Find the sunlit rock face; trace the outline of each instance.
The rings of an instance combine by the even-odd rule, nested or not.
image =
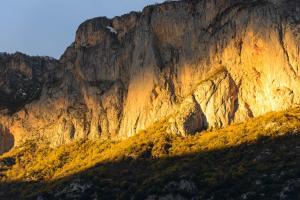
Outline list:
[[[300,35],[300,2],[296,0],[205,0],[199,1],[189,0],[167,2],[159,5],[148,6],[140,13],[133,12],[123,16],[110,19],[102,17],[89,20],[79,26],[74,43],[68,48],[59,61],[43,58],[31,58],[24,56],[28,61],[14,62],[14,55],[1,55],[0,70],[6,69],[12,71],[11,76],[21,74],[30,80],[19,78],[20,87],[11,87],[6,75],[1,75],[1,109],[10,111],[2,114],[1,124],[15,137],[15,146],[28,138],[37,138],[48,141],[53,145],[58,145],[82,138],[121,139],[132,135],[160,120],[166,120],[169,125],[169,131],[182,135],[191,134],[208,128],[223,127],[233,122],[238,122],[271,111],[281,110],[298,105],[300,101],[299,57]],[[8,94],[16,94],[19,88],[35,87],[39,94],[23,99],[17,95],[17,107],[10,108],[10,103],[16,100]],[[42,76],[33,76],[36,68],[42,69]],[[39,78],[38,84],[34,81],[33,77]],[[9,61],[3,62],[3,56]],[[2,64],[11,62],[14,64]]]

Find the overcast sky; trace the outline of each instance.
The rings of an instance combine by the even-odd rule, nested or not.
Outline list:
[[[1,0],[0,13],[0,52],[7,52],[12,53],[19,51],[31,55],[46,55],[59,58],[69,44],[70,45],[74,40],[75,32],[80,23],[90,18],[101,16],[113,17],[114,16],[124,14],[130,11],[136,11],[141,10],[144,6],[158,2],[162,2],[162,0]]]

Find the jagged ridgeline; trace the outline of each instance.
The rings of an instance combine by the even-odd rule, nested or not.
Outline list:
[[[241,122],[268,112],[283,110],[298,105],[300,101],[299,57],[300,33],[300,2],[296,0],[185,0],[172,1],[146,7],[142,12],[134,12],[111,19],[100,17],[89,20],[80,25],[77,31],[75,41],[58,60],[44,57],[30,57],[19,53],[12,55],[0,54],[0,106],[1,112],[0,123],[1,129],[0,152],[4,152],[29,140],[43,141],[53,146],[57,146],[84,138],[95,139],[122,139],[133,135],[159,121],[164,121],[167,125],[167,132],[182,135],[189,135],[206,129],[224,127],[234,122]]]
[[[0,53],[0,200],[63,200],[104,199],[191,200],[263,199],[298,200],[300,188],[300,133],[300,0],[183,0],[179,1],[169,1],[144,8],[142,12],[134,12],[111,19],[100,17],[88,20],[79,26],[74,43],[68,47],[59,60],[47,57],[32,57],[19,53],[12,54]]]

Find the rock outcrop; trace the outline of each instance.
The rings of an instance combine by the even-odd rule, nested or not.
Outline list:
[[[88,20],[79,26],[75,41],[58,60],[47,58],[29,57],[22,54],[10,55],[6,54],[0,55],[0,107],[2,111],[0,126],[14,136],[14,146],[28,139],[38,139],[47,141],[54,145],[58,145],[82,138],[119,139],[129,137],[156,122],[166,118],[170,126],[170,130],[182,135],[191,134],[208,128],[221,127],[272,111],[287,109],[300,103],[299,55],[300,39],[300,2],[295,0],[184,0],[182,1],[171,1],[147,7],[140,13],[134,12],[111,19],[103,17]],[[5,140],[1,131],[0,145]]]

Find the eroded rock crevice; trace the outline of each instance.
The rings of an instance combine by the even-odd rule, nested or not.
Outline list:
[[[5,124],[17,145],[28,139],[36,139],[47,140],[54,146],[63,144],[84,138],[96,139],[117,139],[129,137],[149,127],[154,123],[168,118],[171,132],[183,135],[192,134],[208,128],[223,127],[231,123],[243,121],[270,111],[283,110],[300,104],[300,83],[298,66],[300,65],[300,27],[300,2],[296,0],[257,0],[253,1],[239,0],[202,1],[184,0],[163,3],[146,7],[141,13],[134,12],[111,19],[103,17],[88,20],[79,26],[74,43],[68,48],[59,60],[43,57],[30,57],[20,53],[0,55],[0,124]]]

